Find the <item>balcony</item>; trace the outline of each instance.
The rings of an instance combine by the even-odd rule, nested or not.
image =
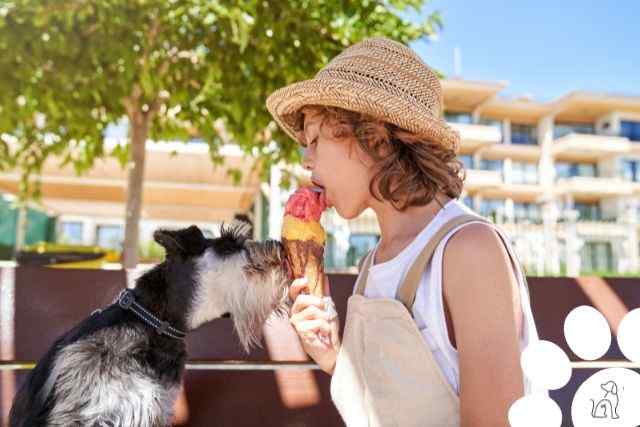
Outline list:
[[[539,160],[541,152],[540,146],[536,145],[503,144],[493,144],[482,149],[483,156],[494,158],[510,158],[515,161],[530,162],[536,162]]]
[[[503,182],[501,171],[495,171],[476,169],[466,169],[466,178],[464,186],[468,190],[473,190],[491,188],[497,188],[501,186]]]
[[[631,152],[631,143],[627,138],[615,136],[587,134],[570,133],[555,140],[553,146],[553,154],[557,160],[584,161],[597,161],[603,157],[614,155],[625,154]]]
[[[632,183],[621,178],[609,177],[600,177],[574,176],[566,178],[559,178],[556,182],[555,190],[557,194],[570,194],[580,196],[591,197],[596,198],[608,196],[630,196],[633,192],[633,187]]]
[[[216,166],[211,162],[207,145],[178,143],[157,143],[147,142],[142,217],[146,219],[170,220],[195,222],[200,221],[214,222],[232,220],[235,213],[248,211],[255,198],[259,185],[259,171],[252,169],[255,162],[233,146],[226,146],[220,151],[224,158],[224,165]],[[60,158],[51,157],[44,164],[42,174],[42,186],[43,204],[52,210],[70,215],[96,215],[120,217],[124,211],[128,183],[126,172],[114,157],[97,160],[92,169],[78,177],[71,166],[60,167]],[[16,171],[0,172],[0,189],[17,194],[20,176]],[[237,186],[227,172],[232,169],[243,171],[242,180]]]
[[[500,143],[502,139],[502,135],[500,129],[494,126],[476,124],[458,123],[448,123],[451,127],[459,132],[461,137],[461,146],[474,150],[478,148]]]
[[[604,238],[619,237],[621,238],[627,236],[629,229],[623,224],[612,221],[579,220],[576,224],[577,233],[582,236],[589,236],[592,238]]]

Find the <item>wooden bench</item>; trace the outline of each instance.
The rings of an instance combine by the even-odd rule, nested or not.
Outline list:
[[[190,358],[184,384],[184,391],[176,405],[176,426],[208,426],[217,425],[252,426],[344,426],[331,400],[329,392],[330,377],[309,361],[300,346],[296,335],[287,319],[274,319],[265,329],[264,348],[245,355],[233,333],[231,319],[219,319],[190,334],[187,341]],[[70,270],[20,267],[0,269],[0,398],[0,417],[5,423],[15,390],[25,378],[27,368],[45,352],[54,339],[94,310],[110,303],[126,284],[124,271],[94,270]],[[529,281],[533,309],[540,337],[558,344],[572,360],[574,369],[570,384],[549,394],[562,407],[564,426],[571,426],[570,415],[571,400],[578,386],[599,368],[611,366],[626,366],[614,336],[610,350],[596,365],[582,362],[571,352],[563,336],[563,322],[570,310],[579,305],[592,305],[606,315],[614,332],[626,312],[640,305],[640,278],[602,278],[592,277],[571,278],[531,277]],[[354,283],[355,275],[330,275],[331,288],[342,322],[345,318],[346,304]]]

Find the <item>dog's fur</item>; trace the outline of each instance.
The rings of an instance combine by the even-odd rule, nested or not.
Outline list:
[[[186,360],[185,342],[158,333],[131,313],[114,304],[92,315],[57,340],[30,374],[15,397],[10,416],[10,427],[62,426],[100,426],[145,427],[169,425]],[[207,240],[196,226],[181,230],[158,230],[153,238],[166,249],[166,260],[139,277],[133,291],[137,301],[162,320],[183,331],[190,331],[211,320],[227,315],[231,316],[242,346],[247,352],[253,346],[260,345],[262,327],[271,313],[283,314],[287,311],[289,272],[282,246],[278,241],[255,242],[248,239],[245,226],[221,227],[221,237]]]

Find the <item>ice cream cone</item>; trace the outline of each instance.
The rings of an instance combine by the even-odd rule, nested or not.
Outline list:
[[[324,268],[323,264],[324,246],[318,244],[312,240],[290,240],[283,237],[282,242],[286,251],[294,278],[299,278],[306,277],[308,281],[308,285],[309,293],[321,297],[323,296],[324,280]]]
[[[303,188],[296,191],[290,198],[285,209],[285,214],[282,231],[282,241],[294,279],[306,277],[308,281],[309,293],[322,298],[324,287],[324,247],[326,240],[326,234],[319,221],[320,217],[326,206],[322,197],[317,193],[308,188]]]

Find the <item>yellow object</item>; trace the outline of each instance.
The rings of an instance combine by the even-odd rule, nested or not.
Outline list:
[[[65,252],[95,254],[103,254],[101,257],[93,259],[81,261],[66,262],[46,265],[51,268],[58,268],[99,269],[103,267],[105,263],[112,263],[119,262],[120,258],[120,253],[114,250],[107,249],[97,246],[92,246],[65,244],[46,242],[39,242],[24,248],[24,252],[34,252],[42,254],[46,253]]]
[[[326,233],[318,221],[305,221],[297,218],[291,215],[285,215],[283,221],[282,234],[282,238],[285,238],[289,240],[313,240],[323,247],[326,240]]]

